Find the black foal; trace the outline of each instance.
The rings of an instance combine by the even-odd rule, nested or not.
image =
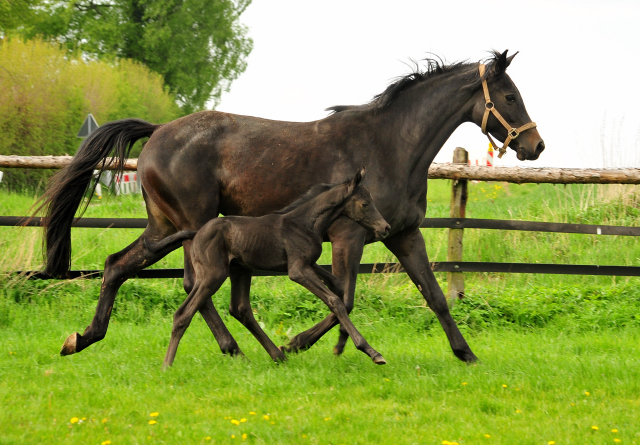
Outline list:
[[[382,355],[372,348],[354,326],[341,299],[342,287],[337,278],[316,264],[322,250],[323,236],[336,219],[344,216],[351,219],[371,231],[380,239],[388,234],[390,227],[377,210],[367,189],[360,184],[366,172],[363,167],[352,180],[336,185],[321,184],[313,187],[301,198],[283,210],[260,217],[230,216],[212,219],[198,231],[182,231],[168,237],[156,244],[148,246],[151,250],[157,251],[175,248],[176,244],[193,238],[191,253],[195,274],[195,286],[175,314],[170,343],[163,366],[167,367],[173,363],[180,340],[195,314],[220,287],[229,275],[230,267],[239,266],[251,269],[287,272],[290,279],[302,285],[322,300],[338,318],[342,326],[346,328],[356,347],[371,357],[375,364],[386,364]],[[230,311],[256,338],[275,361],[285,360],[284,354],[263,331],[255,319],[249,301],[235,301],[232,295]]]

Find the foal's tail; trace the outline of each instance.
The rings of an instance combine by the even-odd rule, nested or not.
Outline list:
[[[143,241],[144,247],[155,254],[160,253],[164,256],[182,245],[183,241],[193,239],[197,232],[195,231],[188,231],[184,230],[171,235],[159,241],[154,243],[145,238]]]
[[[74,221],[74,217],[89,186],[95,169],[101,173],[109,166],[116,163],[116,173],[121,173],[132,146],[138,139],[151,136],[160,125],[155,125],[139,119],[125,119],[108,123],[100,127],[87,138],[83,142],[70,164],[55,175],[45,193],[36,204],[38,208],[33,212],[34,216],[44,210],[44,244],[46,248],[45,258],[46,262],[45,273],[52,276],[64,275],[71,267],[71,227]],[[93,193],[92,192],[82,209],[79,216],[84,212]]]

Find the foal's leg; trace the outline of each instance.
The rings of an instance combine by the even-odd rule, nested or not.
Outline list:
[[[334,292],[343,298],[344,304],[348,314],[353,308],[357,275],[359,263],[362,256],[366,230],[349,219],[339,219],[331,228],[328,233],[332,246],[332,271],[342,285],[343,293]],[[289,342],[288,346],[283,348],[287,352],[296,352],[310,348],[315,343],[325,334],[339,322],[337,318],[332,312],[323,320],[311,328],[297,335]],[[342,325],[341,328],[340,340],[333,353],[341,354],[349,334],[345,329],[342,335]]]
[[[418,229],[409,231],[401,232],[388,238],[383,241],[387,248],[396,256],[407,273],[438,318],[448,338],[454,354],[460,359],[467,362],[473,362],[477,360],[458,328],[450,313],[446,299],[434,275],[429,262],[422,233]]]
[[[204,278],[201,280],[197,279],[195,284],[191,292],[187,298],[175,313],[174,318],[170,342],[163,364],[164,369],[173,364],[177,350],[180,341],[195,314],[206,300],[211,301],[211,296],[217,291],[227,278],[228,272],[227,268],[216,267],[208,276],[198,278]]]
[[[356,348],[369,355],[376,364],[386,364],[386,362],[380,353],[373,349],[355,327],[349,317],[346,309],[341,299],[330,291],[320,280],[312,268],[303,264],[294,264],[290,265],[289,274],[290,279],[300,284],[317,296],[328,306],[348,332],[352,339]]]
[[[244,356],[237,343],[222,320],[219,314],[215,308],[211,298],[207,298],[198,309],[214,336],[224,354],[235,356]],[[188,240],[183,243],[185,262],[183,286],[189,295],[193,289],[195,284],[195,273],[191,259],[191,254],[192,240]]]
[[[268,353],[274,361],[278,362],[287,360],[284,353],[277,347],[262,329],[254,317],[250,301],[251,270],[231,262],[229,269],[231,281],[231,291],[230,314],[243,324],[254,336]]]
[[[162,252],[154,252],[145,247],[145,239],[157,241],[175,232],[175,228],[166,220],[153,219],[150,213],[149,224],[143,233],[137,240],[121,251],[107,257],[96,312],[92,321],[82,335],[78,333],[71,334],[65,341],[61,350],[61,355],[69,355],[79,352],[94,343],[103,339],[106,335],[111,314],[117,292],[122,284],[141,270],[153,264],[166,255]]]

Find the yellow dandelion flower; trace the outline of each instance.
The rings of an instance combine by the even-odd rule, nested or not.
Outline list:
[[[590,396],[590,392],[586,391],[583,393],[587,396]]]
[[[618,433],[618,429],[612,429],[611,432],[614,433]]]
[[[101,445],[110,445],[112,442],[110,440],[106,440],[102,442],[101,441]]]
[[[159,416],[159,412],[153,412],[149,414],[151,418],[152,417],[156,417]]]
[[[486,438],[490,438],[491,436],[488,434],[484,434],[485,439]]]
[[[86,420],[86,417],[83,417],[82,419],[83,421]]]
[[[203,439],[206,441],[210,441],[211,439],[211,437],[209,436],[207,436]]]
[[[327,421],[331,419],[330,417],[325,417],[324,420]]]
[[[252,411],[253,412],[249,412],[250,415],[256,415],[256,413]]]
[[[555,441],[548,441],[548,445],[555,445]]]
[[[242,435],[242,440],[246,440],[248,436],[246,435],[248,434],[244,433]]]
[[[70,423],[73,424],[77,423],[79,420],[79,418],[77,417],[73,417],[70,419]]]
[[[591,427],[591,429],[595,431],[595,430],[599,430],[599,428],[598,427],[594,425],[594,426]]]
[[[273,421],[271,421],[270,424],[275,425],[275,422]]]
[[[263,415],[263,417],[265,420],[269,420],[270,416],[269,418],[269,415]]]
[[[235,439],[236,436],[232,434],[231,437],[233,439]]]
[[[518,409],[516,409],[516,413],[522,413],[522,411]]]
[[[101,422],[103,424],[105,424],[108,420],[107,418],[103,418]]]
[[[307,436],[308,435],[304,434],[303,433],[302,438],[306,438]]]
[[[156,420],[149,420],[148,424],[150,425],[154,425],[158,423],[157,422]]]
[[[240,421],[242,423],[246,422],[248,420],[245,418],[241,418]]]
[[[620,439],[616,438],[613,439],[615,443],[620,443],[621,441]]]
[[[383,379],[388,382],[390,381],[390,379],[386,378]]]
[[[231,423],[235,425],[239,425],[240,423],[241,422],[235,419],[231,419]]]
[[[505,384],[502,385],[503,388],[507,388],[507,385]]]
[[[469,383],[466,382],[463,382],[462,385],[465,386]]]

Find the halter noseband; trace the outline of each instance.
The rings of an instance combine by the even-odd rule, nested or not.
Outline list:
[[[487,135],[488,138],[493,147],[499,151],[498,158],[500,158],[506,153],[508,145],[512,140],[517,138],[523,131],[534,128],[537,126],[535,122],[530,122],[521,126],[517,129],[509,125],[506,121],[496,109],[490,98],[489,92],[486,79],[482,79],[482,85],[486,102],[485,105],[485,110],[482,121],[481,128],[483,134]],[[488,117],[491,111],[498,120],[507,130],[507,137],[505,140],[502,148],[498,148],[498,146],[491,137],[486,128]],[[485,64],[479,64],[479,72],[481,79],[485,72]]]

